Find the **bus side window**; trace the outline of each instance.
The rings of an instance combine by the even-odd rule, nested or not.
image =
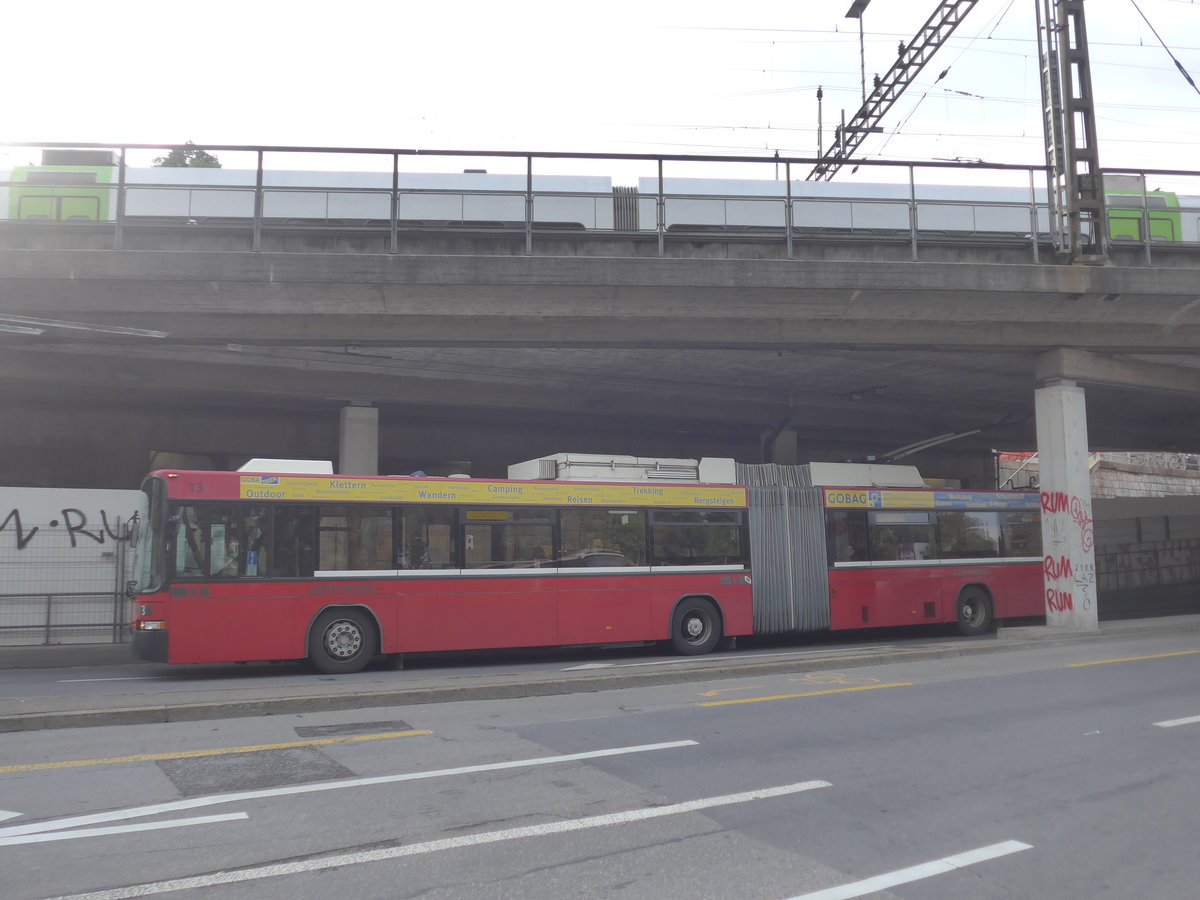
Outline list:
[[[937,513],[940,538],[940,554],[942,558],[995,558],[1000,556],[1000,525],[998,512],[983,510],[942,510]]]
[[[241,543],[236,571],[239,576],[252,577],[265,577],[268,573],[268,563],[272,552],[267,544],[270,514],[268,509],[262,507],[240,508],[240,537]]]
[[[396,555],[398,569],[445,569],[458,568],[457,540],[459,513],[457,507],[401,507],[397,516]]]
[[[879,510],[870,513],[870,524],[871,558],[875,560],[921,560],[935,557],[934,528],[930,513],[925,511],[901,511]]]
[[[319,546],[319,569],[324,570],[380,570],[394,568],[393,555],[393,528],[392,509],[381,506],[339,505],[321,505],[318,530]]]
[[[747,554],[741,513],[733,510],[674,510],[659,509],[651,511],[651,566],[666,566],[732,564],[746,564]]]
[[[560,545],[558,558],[553,563],[560,567],[611,567],[642,566],[646,564],[646,516],[644,511],[637,510],[569,508],[559,512]]]
[[[864,561],[868,559],[867,546],[867,519],[865,510],[826,510],[826,536],[829,563]]]
[[[204,505],[182,507],[179,512],[179,529],[176,539],[175,573],[178,578],[199,577],[224,578],[261,577],[267,574],[266,562],[270,554],[266,541],[269,513],[266,507],[237,504],[217,506]]]
[[[316,554],[315,549],[316,533],[314,508],[306,506],[279,506],[274,509],[273,552],[271,556],[269,574],[273,577],[312,577],[315,567]]]
[[[1042,557],[1042,536],[1040,522],[1038,513],[1026,511],[1007,511],[1002,514],[1001,527],[1001,552],[1004,557]]]
[[[174,572],[177,577],[196,577],[207,574],[206,568],[208,556],[205,533],[200,522],[198,510],[190,505],[179,508],[170,520],[178,529],[174,536],[175,544],[175,559]]]
[[[464,567],[468,569],[499,568],[538,568],[548,557],[545,548],[552,547],[553,541],[552,511],[547,509],[514,507],[507,508],[465,509],[464,514]]]

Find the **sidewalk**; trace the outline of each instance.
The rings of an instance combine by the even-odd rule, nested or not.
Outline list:
[[[61,667],[86,667],[110,665],[134,664],[140,662],[133,657],[129,643],[106,644],[64,644],[0,647],[0,670]]]
[[[205,720],[232,717],[550,695],[745,676],[825,670],[838,666],[856,666],[976,655],[1156,633],[1200,633],[1200,614],[1102,622],[1097,632],[1065,633],[1042,626],[1002,627],[994,635],[946,642],[917,642],[871,648],[822,645],[820,653],[807,658],[764,653],[760,658],[720,653],[658,664],[546,671],[501,672],[496,665],[480,665],[477,671],[371,669],[370,678],[341,681],[335,676],[323,676],[315,686],[313,676],[257,684],[251,677],[231,688],[226,678],[218,686],[200,679],[169,692],[137,692],[131,680],[130,693],[8,698],[0,704],[0,733],[43,729]],[[185,678],[189,667],[165,667],[134,660],[127,644],[0,648],[0,670],[58,667],[111,667],[115,678],[125,664]]]

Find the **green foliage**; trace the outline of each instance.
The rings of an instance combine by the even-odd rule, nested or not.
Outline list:
[[[221,168],[221,163],[216,157],[189,141],[185,145],[173,147],[167,155],[156,158],[152,164],[156,167],[182,167],[205,168]]]

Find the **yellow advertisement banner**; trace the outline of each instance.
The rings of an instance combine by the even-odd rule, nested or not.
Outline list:
[[[239,496],[243,499],[292,501],[418,503],[472,505],[537,505],[560,506],[583,505],[608,506],[716,508],[744,508],[748,504],[745,487],[724,486],[656,484],[584,484],[564,482],[521,482],[445,479],[390,479],[335,476],[241,475]]]
[[[919,491],[891,491],[875,489],[828,489],[824,491],[825,504],[826,508],[898,508],[919,509],[935,507],[935,500],[933,492]]]
[[[827,508],[916,509],[1033,510],[1039,509],[1039,495],[1035,492],[1003,492],[947,490],[922,491],[918,490],[887,490],[859,488],[825,488],[824,493],[824,503]]]

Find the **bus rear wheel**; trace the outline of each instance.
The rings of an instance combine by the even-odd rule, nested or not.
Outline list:
[[[960,592],[957,602],[957,629],[962,636],[976,636],[990,631],[994,624],[990,598],[983,589],[976,587],[969,587]]]
[[[687,598],[679,603],[673,615],[671,633],[672,645],[677,652],[684,655],[698,655],[711,652],[722,638],[722,630],[720,616],[713,604],[705,598]]]
[[[328,674],[340,674],[357,672],[364,668],[376,653],[378,641],[374,627],[368,616],[360,610],[348,609],[330,609],[319,615],[312,627],[309,638],[308,659],[311,665],[320,672]]]

